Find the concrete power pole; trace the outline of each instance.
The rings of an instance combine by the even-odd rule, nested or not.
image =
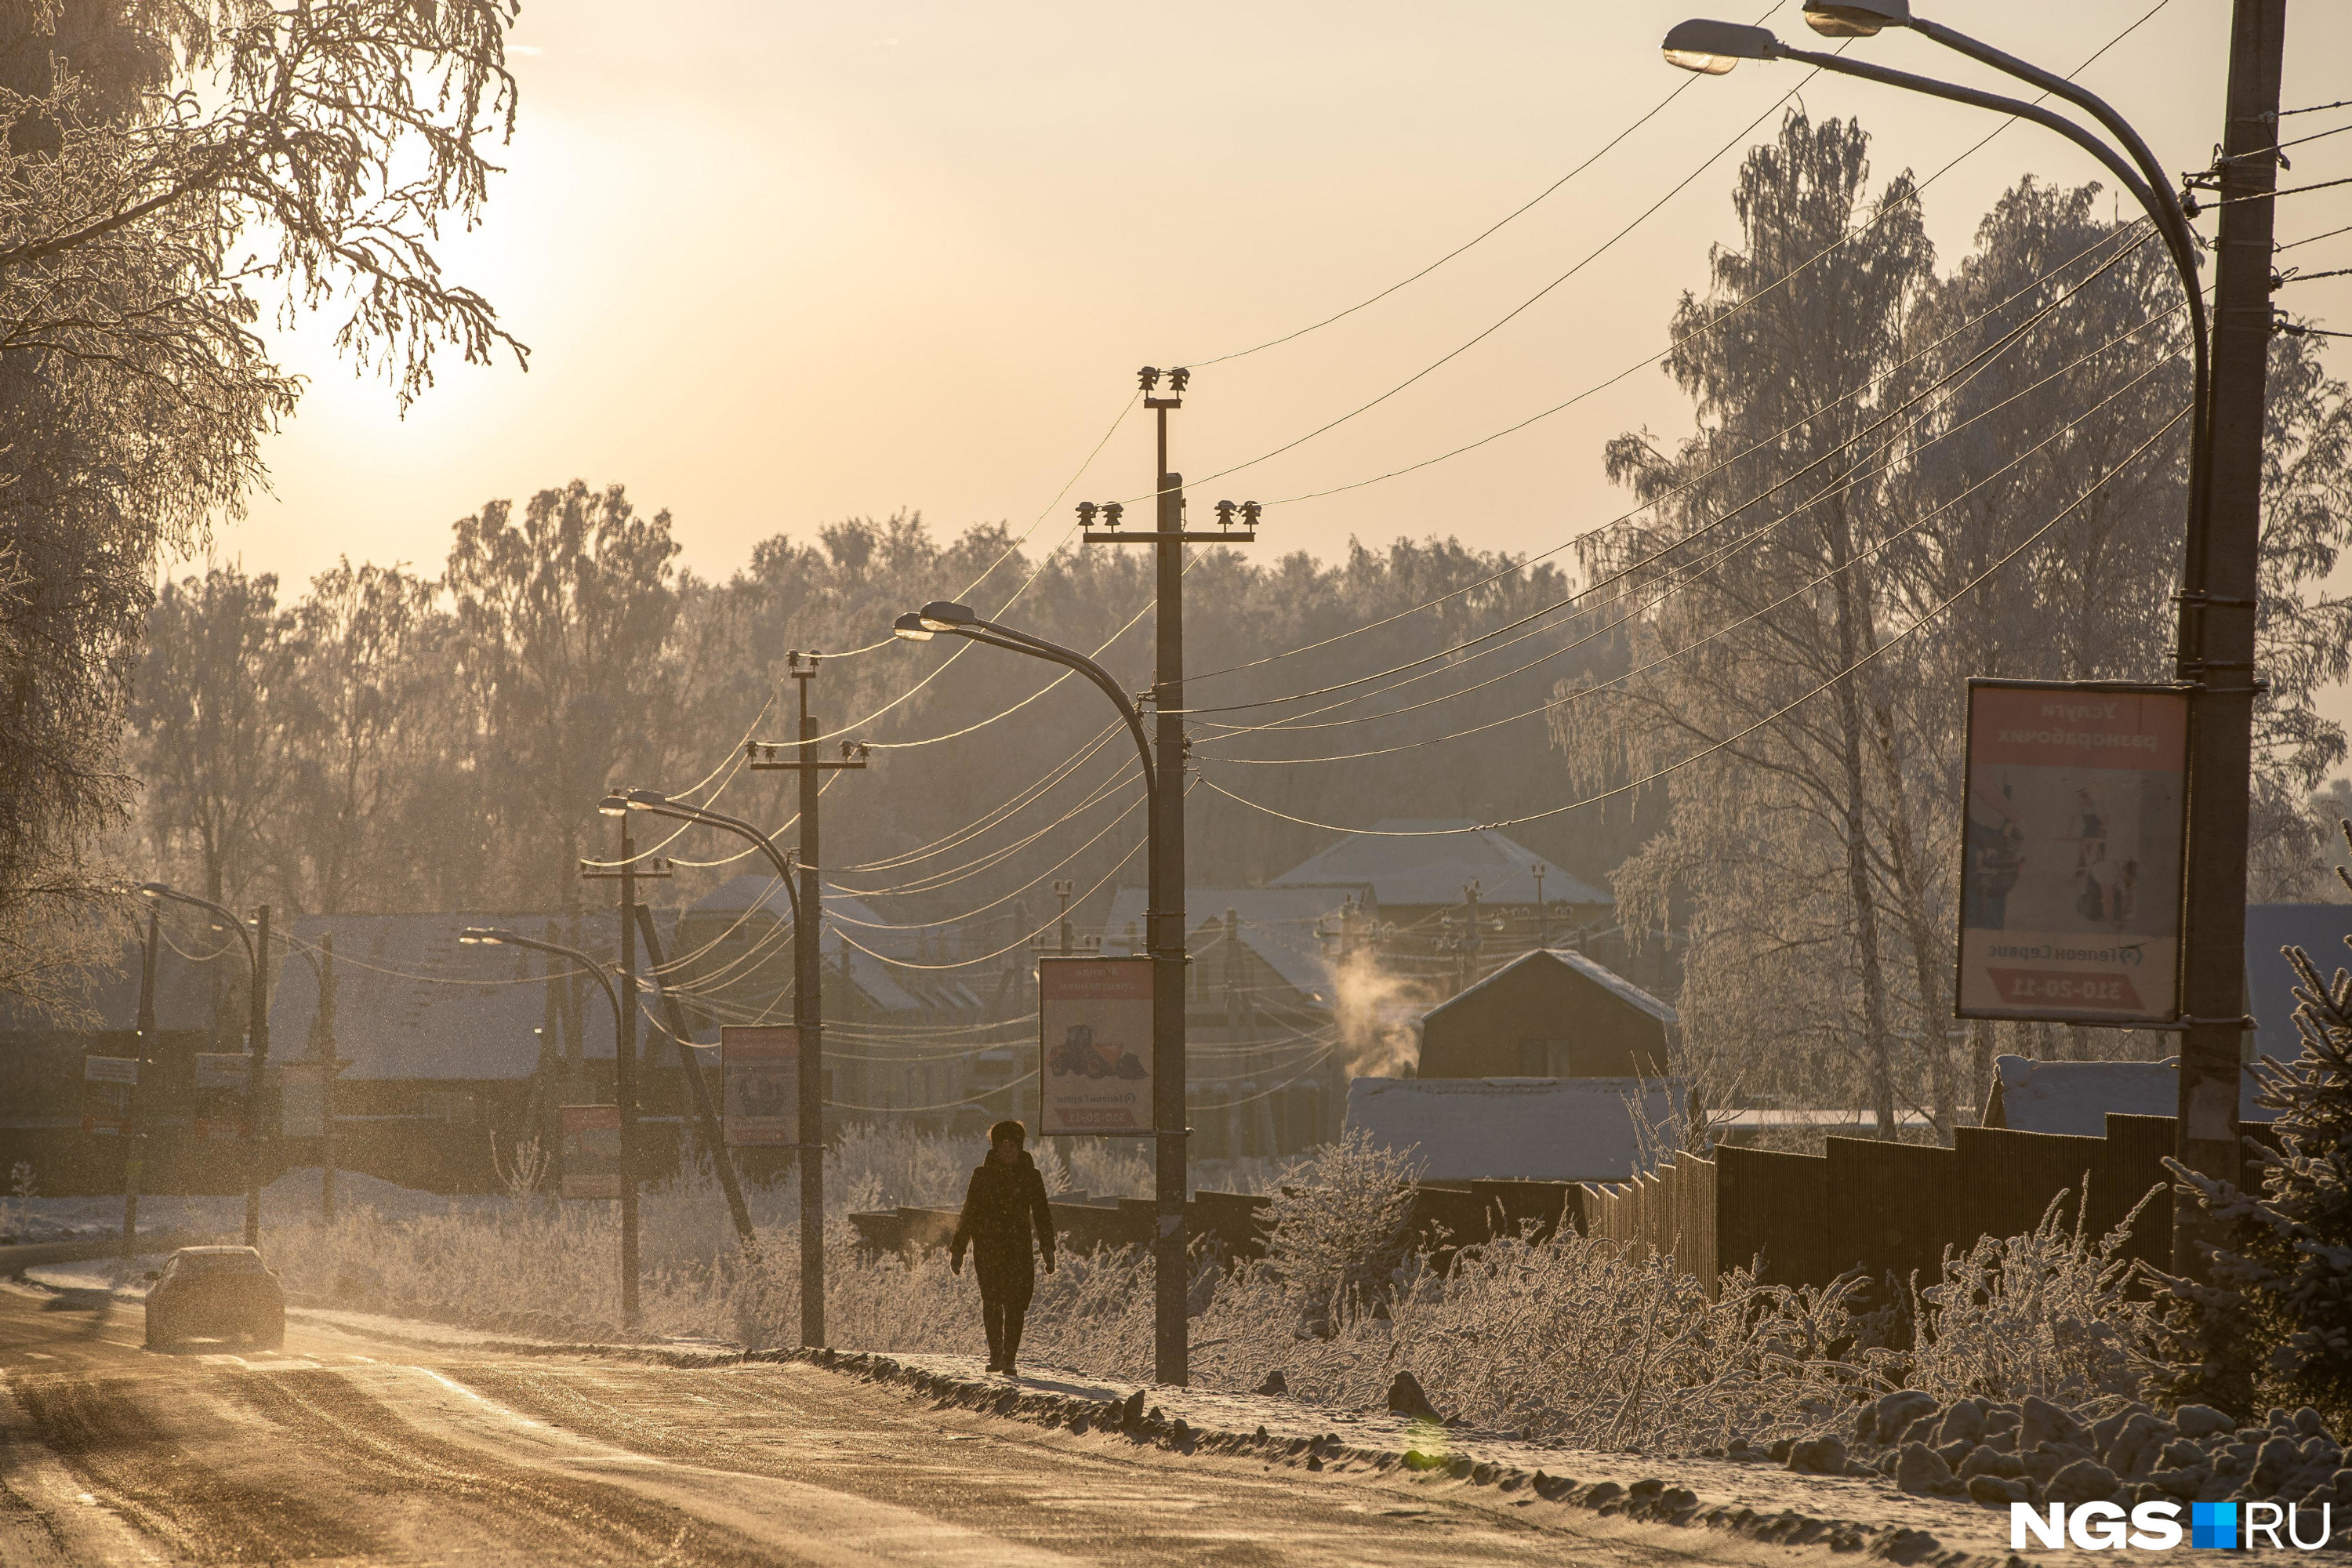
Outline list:
[[[1168,395],[1158,395],[1162,372],[1150,365],[1138,372],[1145,407],[1157,415],[1155,530],[1129,533],[1119,530],[1119,505],[1078,507],[1085,542],[1150,543],[1157,546],[1156,669],[1152,693],[1159,817],[1153,835],[1165,908],[1147,912],[1147,942],[1154,960],[1153,1112],[1156,1149],[1155,1378],[1180,1387],[1188,1381],[1187,1311],[1189,1257],[1184,1208],[1187,1184],[1186,1058],[1185,767],[1182,595],[1184,545],[1189,542],[1235,544],[1255,541],[1260,504],[1219,502],[1217,531],[1185,532],[1182,477],[1168,468],[1168,413],[1180,407],[1191,372],[1181,366],[1167,372]],[[1108,527],[1098,532],[1092,526],[1098,513]]]
[[[799,773],[800,886],[795,932],[794,1017],[798,1041],[798,1157],[801,1177],[801,1310],[803,1344],[813,1348],[824,1346],[823,1120],[821,837],[818,825],[822,772],[866,767],[866,748],[845,744],[841,760],[820,760],[817,751],[818,723],[810,711],[810,689],[822,656],[817,650],[788,652],[788,668],[799,690],[799,738],[793,759],[779,758],[777,745],[751,742],[751,768]]]
[[[2193,1170],[2236,1183],[2242,1175],[2238,1114],[2245,1017],[2243,947],[2256,619],[2274,202],[2285,0],[2235,0],[2221,162],[2214,344],[2210,369],[2210,480],[2200,526],[2190,533],[2180,600],[2179,679],[2194,688],[2182,1011],[2186,1020],[2179,1076],[2178,1158]],[[2203,1273],[2194,1245],[2205,1231],[2192,1202],[2176,1215],[2174,1268]]]

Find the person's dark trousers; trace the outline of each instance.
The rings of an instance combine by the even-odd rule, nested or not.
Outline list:
[[[1024,1309],[984,1299],[982,1306],[984,1329],[990,1349],[990,1365],[994,1368],[1010,1372],[1018,1351],[1024,1325],[1025,1312]]]
[[[1034,1262],[1025,1240],[1017,1246],[991,1246],[984,1241],[975,1247],[975,1269],[982,1300],[983,1322],[991,1350],[992,1366],[1010,1373],[1018,1350],[1027,1308],[1035,1289]]]

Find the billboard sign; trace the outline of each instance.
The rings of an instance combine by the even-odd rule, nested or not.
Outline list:
[[[329,1067],[324,1063],[294,1061],[279,1068],[279,1135],[296,1140],[325,1137]]]
[[[799,1034],[797,1026],[721,1026],[723,1138],[728,1146],[780,1146],[798,1143]]]
[[[1152,1041],[1153,961],[1147,957],[1055,957],[1039,960],[1041,1047],[1038,1135],[1147,1131],[1152,1128]]]
[[[621,1134],[620,1108],[616,1105],[567,1105],[560,1108],[562,1198],[618,1198],[622,1190]]]
[[[140,1064],[137,1059],[92,1056],[85,1058],[84,1087],[81,1128],[84,1132],[109,1135],[128,1135],[132,1129],[133,1100],[138,1083]]]
[[[1957,1016],[2160,1027],[2178,1016],[2189,699],[2180,687],[1970,680]]]
[[[200,1053],[194,1055],[194,1133],[200,1139],[241,1137],[246,1131],[252,1058],[247,1053]]]

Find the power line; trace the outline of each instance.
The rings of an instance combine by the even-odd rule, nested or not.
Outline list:
[[[2005,119],[1925,179],[1915,184],[1900,202],[1884,203],[1869,222],[1856,226],[1813,256],[1718,316],[1714,317],[1692,337],[1721,326],[1780,287],[1875,226],[1894,211],[1919,200],[1925,191],[1946,174],[2011,129],[2016,121]],[[1570,547],[1576,542],[1572,540],[1538,555],[1517,563],[1469,584],[1349,631],[1232,667],[1187,676],[1188,681],[1198,681],[1230,674],[1314,650],[1390,624],[1479,589]],[[2168,7],[2171,0],[2159,0],[2105,43],[2067,75],[2072,80]],[[1601,389],[1648,365],[1656,363],[1692,338],[1686,338],[1626,369],[1581,396]],[[1519,425],[1446,454],[1434,461],[1462,453],[1520,428],[1531,421],[1524,421]],[[1429,464],[1425,462],[1395,471],[1398,475]],[[2046,91],[2032,100],[2039,103],[2051,96]],[[1316,498],[1311,495],[1290,498],[1294,501]],[[2136,227],[2144,220],[2137,220],[2126,228]],[[1565,403],[1547,414],[1570,405]]]
[[[2043,451],[2121,397],[2133,391],[2178,358],[2177,353],[2156,361],[2082,415],[2060,426],[2044,439],[1969,486],[1968,489],[1857,553],[1853,557],[1737,621],[1720,626],[1696,642],[1574,694],[1572,699],[1549,700],[1538,706],[1453,733],[1343,754],[1297,758],[1218,757],[1215,761],[1237,764],[1284,765],[1360,760],[1461,739],[1532,717],[1554,712],[1565,700],[1573,700],[1628,680],[1688,655],[1691,651],[1752,622],[1881,553],[1895,543],[1916,533],[1977,492]],[[1631,623],[1691,584],[1702,574],[1756,536],[1720,549],[1713,557],[1645,603],[1591,636],[1597,637]],[[1852,489],[1859,480],[1882,477],[1892,468],[1890,464],[1865,473],[1858,472],[1831,489],[1808,499],[1804,506]],[[1465,694],[1458,691],[1392,712],[1369,716],[1370,720],[1391,718]],[[2081,360],[1992,407],[1998,409],[2078,367]],[[2124,340],[2120,338],[2093,353],[2104,353]],[[1541,662],[1541,658],[1509,673],[1515,674]],[[2133,330],[2137,332],[2159,318],[2152,318]],[[1567,648],[1542,657],[1548,660]],[[1798,514],[1793,510],[1774,523]],[[1370,720],[1350,720],[1339,721],[1352,723]]]
[[[1487,239],[1549,198],[1645,125],[1698,81],[1696,76],[1690,76],[1604,144],[1521,205],[1469,239],[1413,273],[1363,300],[1318,321],[1248,348],[1208,358],[1196,357],[1183,362],[1195,370],[1246,357],[1310,334],[1354,314],[1426,277]],[[1783,0],[1777,0],[1756,18],[1759,26],[1780,9]]]
[[[1502,329],[1603,255],[1705,174],[1722,156],[1738,147],[1754,130],[1795,98],[1821,71],[1813,67],[1798,83],[1643,211],[1565,271],[1479,332],[1370,400],[1285,444],[1246,460],[1216,470],[1193,482],[1203,483],[1221,479],[1283,455],[1352,420],[1407,389]],[[1158,492],[1147,492],[1126,499],[1132,503],[1150,499]]]
[[[1670,501],[1757,452],[1769,448],[1793,432],[1986,320],[2055,273],[2122,235],[2139,233],[2138,238],[1975,354],[1881,417],[1874,428],[1882,426],[1941,388],[1979,373],[1990,361],[2147,242],[2154,232],[2137,223],[2115,231],[2004,300],[1880,373],[1811,409],[1775,432],[1692,479],[1578,536],[1586,540],[1622,526],[1644,511]],[[1528,626],[1682,549],[1833,458],[1831,452],[1771,485],[1704,529],[1506,625],[1455,642],[1446,647],[1373,673],[1283,696],[1186,710],[1191,716],[1272,707],[1345,690],[1426,666],[1454,668],[1471,661],[1453,659],[1456,654]],[[1238,733],[1273,725],[1224,726],[1209,720],[1211,725]],[[1503,643],[1471,657],[1481,658],[1510,644]]]
[[[2186,405],[2158,430],[2089,489],[1958,591],[1918,617],[1913,623],[1788,704],[1737,733],[1706,745],[1691,755],[1627,783],[1558,806],[1509,818],[1445,829],[1385,830],[1321,822],[1278,810],[1223,788],[1203,771],[1197,781],[1229,799],[1267,816],[1326,831],[1360,837],[1413,838],[1446,837],[1514,826],[1556,816],[1634,791],[1731,746],[1771,724],[1913,636],[1988,579],[2012,558],[2076,510],[2092,495],[2159,442],[2189,410]]]
[[[1314,717],[1457,668],[1519,642],[1556,628],[1540,626],[1454,664],[1426,670],[1370,692],[1363,692],[1303,713],[1246,726],[1216,725],[1226,732],[1202,741],[1203,745],[1233,740],[1248,733],[1291,733],[1383,721],[1465,696],[1535,668],[1590,642],[1625,623],[1621,618],[1497,676],[1406,707],[1319,722],[1307,722]],[[1651,603],[1654,605],[1735,552],[1759,541],[1772,528],[1799,515],[1822,501],[1846,492],[1862,480],[1884,475],[1894,468],[1894,458],[1871,469],[1857,464],[1841,482],[1816,492],[1754,532],[1738,537],[1699,561],[1670,564],[1665,571],[1681,574],[1676,583]],[[1658,563],[1696,539],[1711,533],[1763,500],[1836,457],[1834,452],[1817,458],[1724,513],[1711,522],[1611,574],[1561,605],[1572,603],[1574,597],[1585,597],[1616,583],[1630,579],[1642,568]],[[2038,381],[1982,409],[1911,449],[1909,456],[1916,456],[2077,369],[2155,324],[2180,312],[2178,306],[2147,318]],[[1994,366],[1999,352],[2021,336],[2021,329],[1977,356],[1975,367],[1943,377],[1873,425],[1871,430],[1878,430],[1940,388],[1955,389]],[[1892,452],[1903,437],[1916,431],[1922,421],[1914,420],[1906,431],[1891,438],[1879,448],[1879,456]],[[1286,761],[1291,759],[1249,759],[1224,757],[1220,761]],[[1676,489],[1675,493],[1686,493],[1697,481]],[[2022,460],[2024,454],[1999,471],[2003,471]],[[1629,513],[1615,521],[1621,525],[1636,513]],[[1718,465],[1708,472],[1710,476],[1728,465]],[[1750,455],[1759,448],[1751,447],[1741,457]],[[2086,415],[2064,426],[2070,429]],[[2096,405],[2103,408],[2115,395]]]

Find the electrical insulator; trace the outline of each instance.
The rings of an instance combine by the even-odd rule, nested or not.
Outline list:
[[[1258,523],[1262,511],[1261,504],[1252,500],[1242,504],[1239,510],[1245,527],[1255,531]]]
[[[1107,528],[1116,530],[1120,526],[1124,509],[1122,503],[1113,502],[1105,504],[1102,508],[1102,518]]]
[[[1160,369],[1148,365],[1140,368],[1138,374],[1141,390],[1147,393],[1156,390],[1160,374]]]
[[[1099,510],[1096,503],[1087,501],[1078,503],[1076,510],[1082,528],[1091,528]]]
[[[1181,395],[1184,391],[1189,381],[1190,372],[1188,368],[1177,367],[1171,370],[1168,374],[1170,386],[1171,393]]]
[[[1220,528],[1230,529],[1233,523],[1236,505],[1229,500],[1220,500],[1214,505]]]

